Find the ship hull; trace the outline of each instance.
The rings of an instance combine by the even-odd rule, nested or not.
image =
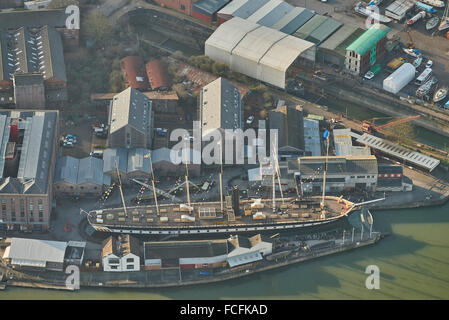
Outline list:
[[[101,232],[129,234],[147,236],[160,237],[169,236],[187,238],[194,238],[198,236],[202,237],[207,236],[220,236],[234,234],[240,234],[245,235],[258,234],[295,233],[304,232],[321,229],[332,229],[347,222],[347,215],[341,215],[336,217],[323,220],[285,223],[271,223],[252,225],[240,225],[213,227],[214,226],[200,227],[195,226],[178,228],[168,227],[164,227],[140,228],[129,226],[120,227],[95,224],[90,222],[91,226],[97,231]]]

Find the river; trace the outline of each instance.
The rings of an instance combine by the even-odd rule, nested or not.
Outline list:
[[[78,292],[66,292],[38,289],[7,288],[4,292],[0,291],[0,299],[449,299],[449,202],[445,206],[428,208],[373,212],[375,229],[391,235],[375,245],[348,252],[274,270],[227,282],[206,285],[177,288],[143,290],[103,289],[89,289],[83,288]],[[380,270],[380,290],[365,289],[365,268],[369,265],[377,265]]]

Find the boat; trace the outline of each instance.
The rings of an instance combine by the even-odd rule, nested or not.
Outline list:
[[[418,1],[417,0],[416,5],[417,7],[426,11],[427,12],[432,13],[436,13],[436,10],[431,6]]]
[[[416,92],[416,97],[421,98],[422,98],[428,94],[433,84],[433,81],[431,80],[429,80],[418,88]]]
[[[433,97],[433,101],[435,102],[439,102],[443,100],[447,96],[448,90],[448,88],[439,88],[435,93]]]
[[[358,2],[354,8],[355,12],[356,12],[364,16],[369,17],[378,22],[385,23],[389,23],[393,20],[389,18],[374,11],[374,9],[369,8],[365,8],[362,6],[362,2]]]
[[[449,100],[444,104],[443,108],[447,110],[449,109]]]
[[[434,28],[438,25],[439,19],[438,17],[433,17],[427,21],[426,24],[426,30],[430,30]]]
[[[441,16],[440,24],[438,28],[438,31],[442,31],[445,30],[449,28],[449,1],[448,1],[444,12],[442,18]]]
[[[116,164],[117,174],[123,207],[98,209],[87,212],[87,222],[98,232],[137,234],[149,236],[170,237],[220,236],[234,234],[267,234],[293,232],[318,228],[335,226],[345,223],[350,215],[364,206],[385,199],[379,199],[358,203],[354,203],[341,197],[326,196],[324,191],[322,196],[303,196],[302,185],[296,178],[296,196],[283,198],[282,188],[280,188],[281,198],[276,197],[275,177],[277,176],[280,187],[280,170],[276,160],[272,160],[270,167],[273,194],[272,199],[252,199],[248,200],[240,199],[239,187],[232,188],[232,195],[223,198],[222,175],[222,168],[220,172],[220,200],[214,202],[210,201],[190,203],[188,169],[186,164],[186,184],[187,204],[183,203],[158,204],[155,183],[153,178],[151,186],[139,181],[139,183],[154,192],[155,205],[127,207],[123,196],[119,172]],[[326,170],[323,171],[323,190],[325,190]],[[278,159],[275,151],[272,159]],[[151,156],[149,156],[152,171]]]
[[[416,49],[403,48],[403,51],[407,54],[413,57],[418,58],[420,55],[419,51],[420,50]]]
[[[422,55],[419,56],[414,60],[412,64],[415,68],[415,69],[419,67],[421,64],[423,60]]]
[[[408,26],[409,25],[412,25],[418,21],[419,20],[423,18],[425,18],[426,14],[426,12],[424,11],[422,11],[420,12],[407,21]]]
[[[424,3],[433,7],[439,8],[443,8],[445,5],[443,1],[439,0],[420,0],[420,2]]]

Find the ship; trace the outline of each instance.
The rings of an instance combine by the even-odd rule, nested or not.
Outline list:
[[[433,17],[427,21],[426,24],[426,30],[430,30],[434,28],[438,25],[439,19],[438,17]]]
[[[433,84],[433,80],[431,79],[419,87],[416,92],[416,97],[422,99],[420,98],[424,98],[429,92]]]
[[[296,195],[291,197],[284,197],[280,182],[280,172],[276,153],[271,163],[272,189],[273,195],[271,199],[241,199],[238,185],[233,188],[231,195],[223,197],[222,175],[223,171],[222,164],[219,175],[220,181],[220,201],[190,202],[188,168],[186,163],[185,187],[186,186],[187,203],[180,203],[158,204],[157,195],[158,190],[153,179],[151,185],[141,182],[140,184],[153,190],[155,205],[126,207],[121,186],[120,176],[117,168],[117,174],[123,207],[98,209],[87,212],[87,221],[96,231],[103,232],[165,237],[178,236],[184,237],[228,235],[233,234],[257,234],[295,232],[323,227],[331,227],[343,224],[351,214],[364,206],[385,199],[379,199],[355,203],[341,197],[325,195],[326,169],[323,173],[323,196],[303,196],[301,181],[295,175]],[[281,197],[276,197],[275,180],[277,175]],[[150,155],[151,172],[153,177],[152,164]]]
[[[441,16],[441,21],[439,27],[438,26],[438,31],[442,31],[448,29],[449,27],[449,1],[448,1],[444,12],[442,18]]]
[[[420,12],[407,21],[407,22],[408,25],[412,25],[419,20],[425,17],[426,16],[426,12],[424,11],[422,11]]]
[[[439,88],[435,93],[433,97],[433,101],[435,102],[439,102],[446,98],[448,92],[448,88]]]

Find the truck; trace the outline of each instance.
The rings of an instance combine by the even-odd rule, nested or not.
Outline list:
[[[395,71],[406,62],[406,59],[403,57],[399,57],[392,60],[387,64],[386,69],[387,72],[392,73]]]

